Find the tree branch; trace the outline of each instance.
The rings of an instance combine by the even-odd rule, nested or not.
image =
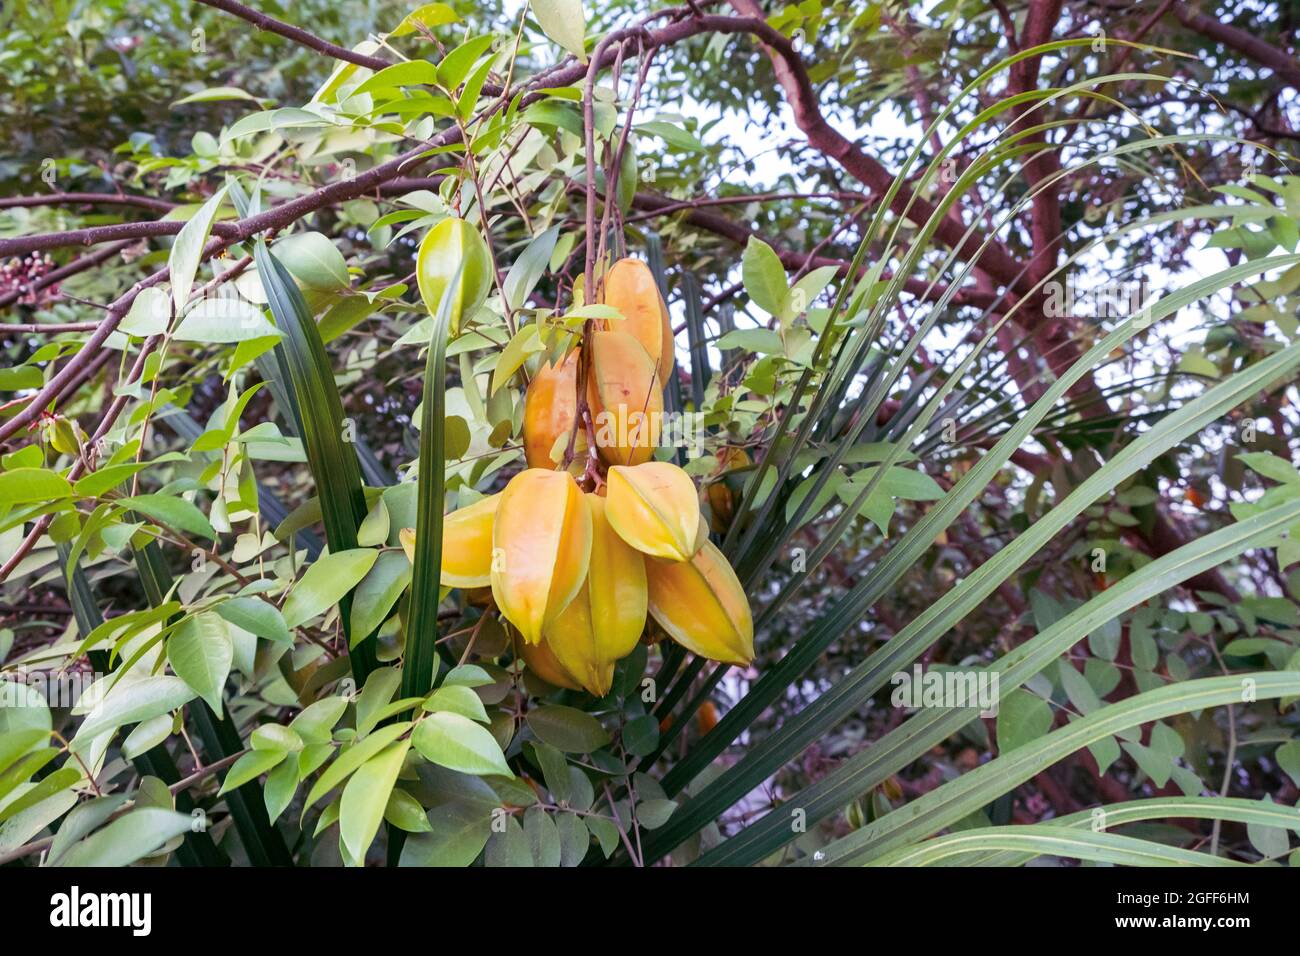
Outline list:
[[[390,61],[359,53],[327,41],[303,29],[284,22],[232,0],[197,0],[199,2],[247,21],[259,29],[274,33],[301,45],[334,58],[378,71],[392,65]]]
[[[1233,49],[1275,72],[1280,80],[1293,88],[1300,89],[1300,64],[1284,52],[1254,34],[1205,15],[1181,1],[1174,4],[1172,12],[1183,25],[1197,33],[1226,47]]]
[[[165,214],[175,208],[176,204],[168,201],[149,197],[123,194],[85,192],[77,193],[67,193],[58,192],[43,195],[0,197],[0,209],[37,207],[53,205],[74,204],[101,205],[123,205],[147,209]]]

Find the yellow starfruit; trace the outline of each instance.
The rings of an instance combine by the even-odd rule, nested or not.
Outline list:
[[[547,683],[557,687],[573,690],[582,690],[581,684],[561,665],[545,642],[534,644],[516,638],[514,643],[516,652],[522,658],[529,669]]]
[[[717,453],[719,465],[715,478],[706,486],[706,494],[710,509],[712,530],[719,534],[725,534],[729,529],[733,519],[738,495],[736,489],[727,477],[732,471],[749,466],[752,462],[748,454],[744,449],[732,446],[726,446]]]
[[[675,562],[651,559],[646,560],[646,570],[649,612],[670,637],[694,653],[716,661],[743,666],[749,664],[754,655],[753,619],[746,596],[734,571],[723,555],[711,542],[705,541],[700,550],[688,561]]]
[[[528,467],[554,469],[558,464],[552,457],[552,451],[569,437],[575,427],[577,402],[576,385],[580,352],[575,348],[558,368],[548,362],[540,368],[530,381],[526,392],[523,431],[525,454]],[[586,437],[584,431],[580,428],[575,439],[575,452],[586,452]]]
[[[443,586],[461,588],[481,588],[489,585],[492,560],[492,533],[494,518],[502,494],[494,494],[444,516],[443,522],[440,582]],[[399,538],[409,560],[414,562],[416,529],[402,529]]]
[[[591,337],[592,353],[587,385],[587,395],[598,452],[607,465],[635,465],[650,459],[658,442],[662,421],[663,404],[662,385],[651,359],[636,338],[625,332],[607,330],[594,332]]]
[[[616,309],[623,315],[623,320],[611,323],[612,328],[632,335],[637,339],[655,364],[661,385],[669,380],[674,365],[673,334],[669,313],[653,274],[645,262],[632,258],[624,258],[615,263],[606,274],[604,281],[604,303]]]
[[[567,472],[528,468],[513,477],[501,495],[492,531],[493,551],[490,578],[493,596],[500,610],[530,644],[541,641],[544,625],[562,611],[578,592],[587,574],[592,546],[592,516],[573,477]]]
[[[696,491],[690,476],[673,463],[655,461],[628,467],[612,467],[608,470],[607,513],[609,522],[621,537],[635,549],[651,556],[677,561],[685,561],[695,554],[707,534],[707,527],[703,524]]]
[[[567,672],[575,677],[589,693],[601,698],[609,692],[616,662],[632,652],[644,628],[648,604],[644,558],[616,533],[607,520],[605,499],[588,493],[584,498],[592,517],[591,559],[586,581],[572,601],[544,630],[544,643]]]

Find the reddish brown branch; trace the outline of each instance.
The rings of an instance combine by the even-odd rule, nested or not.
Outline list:
[[[1173,13],[1184,26],[1205,37],[1241,53],[1260,64],[1274,71],[1280,79],[1293,88],[1300,89],[1300,64],[1290,56],[1253,33],[1222,22],[1215,18],[1201,13],[1185,2],[1177,2],[1173,7]]]
[[[303,29],[284,22],[232,0],[199,0],[199,2],[233,15],[250,23],[259,29],[274,33],[301,45],[336,59],[356,64],[377,71],[392,65],[389,61],[357,52],[327,41]]]
[[[741,15],[735,22],[761,41],[793,113],[796,124],[813,147],[838,163],[877,195],[884,196],[896,178],[890,171],[831,126],[820,112],[817,96],[803,62],[787,38],[769,25],[755,0],[728,0]],[[991,241],[981,250],[986,238],[977,232],[968,237],[961,223],[955,217],[945,217],[937,225],[935,236],[968,262],[978,257],[978,265],[1003,284],[1023,294],[1027,293],[1032,285],[1022,273],[1021,266],[1000,242]],[[927,222],[936,216],[935,206],[904,188],[898,191],[891,206],[893,211],[916,222]]]
[[[42,195],[18,196],[0,198],[0,209],[37,207],[55,205],[120,205],[136,207],[158,212],[167,213],[176,207],[175,203],[150,197],[122,194],[84,192],[72,193],[57,192]]]
[[[178,220],[157,220],[155,221],[122,223],[51,233],[34,234],[0,241],[0,258],[24,255],[31,252],[74,246],[88,246],[106,242],[172,236],[180,232],[185,223]],[[235,237],[238,231],[232,223],[215,223],[211,229],[216,235]]]

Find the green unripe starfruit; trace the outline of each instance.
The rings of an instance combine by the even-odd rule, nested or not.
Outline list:
[[[429,314],[436,317],[444,295],[455,280],[455,285],[451,290],[449,326],[453,336],[458,332],[462,318],[473,313],[486,298],[491,288],[493,269],[490,252],[484,239],[477,229],[463,219],[450,217],[441,221],[426,233],[418,249],[416,274],[421,295]]]

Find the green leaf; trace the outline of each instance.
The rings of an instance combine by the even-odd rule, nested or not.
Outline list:
[[[133,303],[127,315],[118,326],[118,332],[139,337],[145,337],[162,334],[166,330],[171,313],[171,301],[166,291],[155,286],[142,290]]]
[[[391,701],[399,686],[402,678],[401,672],[395,667],[383,667],[372,672],[356,701],[356,727],[358,735],[364,735],[370,732],[379,721],[384,710]]]
[[[312,619],[337,603],[360,582],[375,563],[379,552],[369,549],[354,549],[324,556],[311,565],[284,602],[282,613],[286,626],[294,628]]]
[[[493,830],[486,847],[485,862],[486,866],[494,868],[511,867],[533,867],[534,861],[529,841],[517,819],[513,816],[509,816],[504,819],[505,827],[504,831]]]
[[[403,671],[404,697],[424,696],[433,685],[438,635],[437,609],[441,598],[440,570],[442,565],[446,445],[446,343],[468,298],[472,301],[486,295],[487,281],[471,277],[476,270],[491,270],[484,245],[479,252],[463,253],[483,243],[481,237],[460,220],[447,220],[429,233],[421,243],[421,262],[426,252],[461,254],[444,284],[445,265],[421,272],[420,289],[427,307],[436,293],[436,308],[431,310],[433,325],[427,354],[421,411],[421,427],[417,485],[416,533],[412,563],[411,613],[407,629],[407,657]],[[449,223],[461,223],[444,236],[434,236]]]
[[[658,718],[651,714],[645,714],[628,721],[624,728],[622,738],[625,749],[633,756],[645,756],[653,752],[658,742],[659,736],[659,725]]]
[[[418,800],[402,789],[394,789],[390,795],[384,814],[384,820],[407,833],[418,833],[429,832],[431,828],[425,810]]]
[[[764,328],[733,330],[720,338],[716,344],[718,348],[724,350],[739,349],[760,354],[782,354],[783,344],[779,334],[772,330]]]
[[[173,102],[171,107],[196,103],[203,103],[236,100],[246,100],[255,103],[261,103],[256,97],[237,87],[229,86],[207,88],[196,93],[191,94]]]
[[[436,65],[424,60],[411,60],[398,63],[380,70],[360,84],[351,94],[355,96],[393,88],[435,84],[438,80],[438,71]]]
[[[835,266],[825,266],[812,271],[800,279],[789,289],[778,315],[782,328],[786,328],[797,318],[808,311],[816,299],[825,289],[838,273],[839,268]]]
[[[19,366],[0,369],[0,391],[14,391],[24,389],[38,388],[43,384],[44,376],[39,368],[32,366]]]
[[[708,148],[701,141],[679,125],[663,121],[652,120],[640,123],[635,128],[640,132],[659,137],[671,146],[688,151],[703,151]]]
[[[46,469],[25,467],[0,472],[0,499],[6,503],[21,504],[71,497],[73,493],[72,485],[62,476]]]
[[[167,646],[168,661],[176,675],[209,704],[219,716],[222,712],[222,694],[233,660],[233,645],[226,621],[220,616],[211,612],[204,612],[184,620],[169,640]]]
[[[419,753],[432,763],[468,774],[513,776],[497,742],[487,730],[461,714],[444,711],[431,714],[419,722],[412,736],[412,742]]]
[[[497,682],[486,670],[479,666],[470,664],[456,666],[444,676],[442,682],[442,686],[461,685],[469,687],[488,686]]]
[[[292,720],[289,726],[306,742],[312,744],[327,744],[331,738],[331,731],[346,710],[348,703],[347,698],[335,696],[316,701],[306,708]]]
[[[298,761],[286,759],[273,769],[268,775],[263,792],[263,798],[269,821],[273,825],[292,801],[300,781]]]
[[[1000,701],[997,719],[997,735],[999,752],[1004,753],[1011,751],[1041,737],[1051,729],[1053,717],[1050,707],[1041,697],[1026,691],[1017,690]]]
[[[503,284],[504,297],[508,308],[515,310],[522,308],[546,271],[558,239],[561,227],[554,226],[534,236],[515,260],[507,274]]]
[[[788,285],[784,268],[779,258],[769,245],[756,237],[750,236],[742,257],[742,280],[746,292],[757,306],[772,315],[779,315],[788,295]]]
[[[652,799],[643,801],[637,805],[637,821],[644,827],[651,830],[656,829],[665,824],[677,808],[676,802],[665,799]]]
[[[1300,741],[1292,740],[1278,747],[1274,754],[1274,758],[1280,767],[1292,780],[1296,785],[1300,787]]]
[[[123,725],[143,721],[177,709],[197,696],[194,690],[181,678],[165,675],[158,675],[121,681],[89,712],[77,733],[77,741],[89,741],[100,735]]]
[[[342,751],[326,769],[309,792],[304,805],[304,811],[348,778],[357,768],[409,730],[412,725],[408,720],[384,726]]]
[[[402,552],[387,551],[379,554],[378,558],[359,584],[353,597],[351,616],[351,631],[354,636],[364,636],[374,631],[386,620],[395,604],[410,583],[412,570],[411,565]]]
[[[928,841],[921,847],[901,849],[870,862],[870,866],[911,866],[934,865],[952,857],[967,853],[1004,851],[1031,857],[1042,855],[1123,866],[1241,866],[1239,862],[1205,853],[1171,847],[1127,836],[1065,827],[1053,824],[1035,824],[973,829]]]
[[[266,319],[262,309],[250,303],[227,295],[197,302],[182,318],[173,334],[174,340],[207,343],[233,343],[268,338],[279,338],[282,333]]]
[[[494,35],[489,34],[468,40],[449,52],[437,66],[437,80],[446,89],[453,90],[459,87],[477,60],[491,46],[495,39]]]
[[[64,766],[46,776],[23,791],[19,795],[0,806],[0,822],[7,821],[21,813],[66,790],[84,778],[81,770],[75,766]]]
[[[588,62],[584,46],[586,17],[580,0],[530,0],[533,12],[536,19],[546,36],[584,63]]]
[[[353,858],[361,862],[383,819],[389,798],[411,744],[410,739],[393,743],[368,760],[353,773],[343,791],[340,808],[340,838]]]
[[[319,232],[294,233],[277,241],[272,249],[275,255],[293,275],[309,289],[324,291],[338,291],[350,288],[350,279],[345,259],[331,240]],[[421,61],[411,61],[398,66],[408,66]]]
[[[595,717],[571,707],[559,705],[543,705],[529,711],[526,718],[528,726],[538,738],[562,751],[570,753],[591,753],[608,743],[610,739],[607,732]]]
[[[432,808],[427,815],[431,832],[415,834],[406,839],[400,862],[400,866],[443,867],[464,867],[470,865],[479,856],[491,835],[491,808],[478,805],[468,801],[451,801]]]
[[[132,511],[137,512],[165,526],[187,533],[211,539],[215,539],[215,532],[206,516],[193,503],[182,498],[164,494],[150,494],[123,498],[118,503]]]
[[[259,637],[278,643],[292,644],[292,637],[280,611],[276,606],[260,598],[246,596],[231,598],[215,606],[214,611],[228,622]]]
[[[538,325],[528,324],[519,329],[500,353],[493,371],[489,395],[495,395],[509,380],[531,355],[543,351],[547,348],[538,338]]]
[[[1283,484],[1291,484],[1300,483],[1300,473],[1293,464],[1273,454],[1265,452],[1241,453],[1236,457],[1258,474]]]
[[[54,862],[55,866],[76,868],[128,866],[154,853],[170,841],[191,831],[194,821],[191,816],[160,808],[139,808],[126,814],[84,840],[71,846]]]
[[[250,743],[254,750],[268,750],[273,751],[296,752],[302,750],[304,746],[304,741],[297,731],[289,727],[272,723],[258,725],[251,734]]]
[[[122,754],[127,758],[133,760],[146,753],[165,740],[171,735],[173,727],[173,717],[169,714],[164,714],[141,722],[127,735],[122,744]]]
[[[438,26],[458,22],[459,18],[452,7],[447,4],[439,2],[435,2],[422,5],[404,17],[400,24],[389,36],[398,37],[416,32],[420,24],[431,30]]]
[[[423,709],[431,712],[448,711],[482,723],[488,723],[489,719],[481,699],[470,687],[459,685],[449,685],[445,685],[434,691],[423,703]]]
[[[562,854],[559,834],[554,823],[544,809],[535,805],[525,812],[522,826],[533,863],[536,867],[557,868],[561,865]]]
[[[617,826],[612,820],[598,816],[590,816],[586,818],[586,826],[597,839],[605,857],[609,858],[619,847],[620,837]]]
[[[222,187],[215,192],[185,224],[177,235],[170,252],[168,262],[173,304],[176,315],[182,312],[191,292],[203,252],[219,208],[225,198],[227,187]]]
[[[223,780],[219,795],[223,795],[239,788],[279,765],[289,754],[284,750],[253,750],[243,755],[233,764]]]

